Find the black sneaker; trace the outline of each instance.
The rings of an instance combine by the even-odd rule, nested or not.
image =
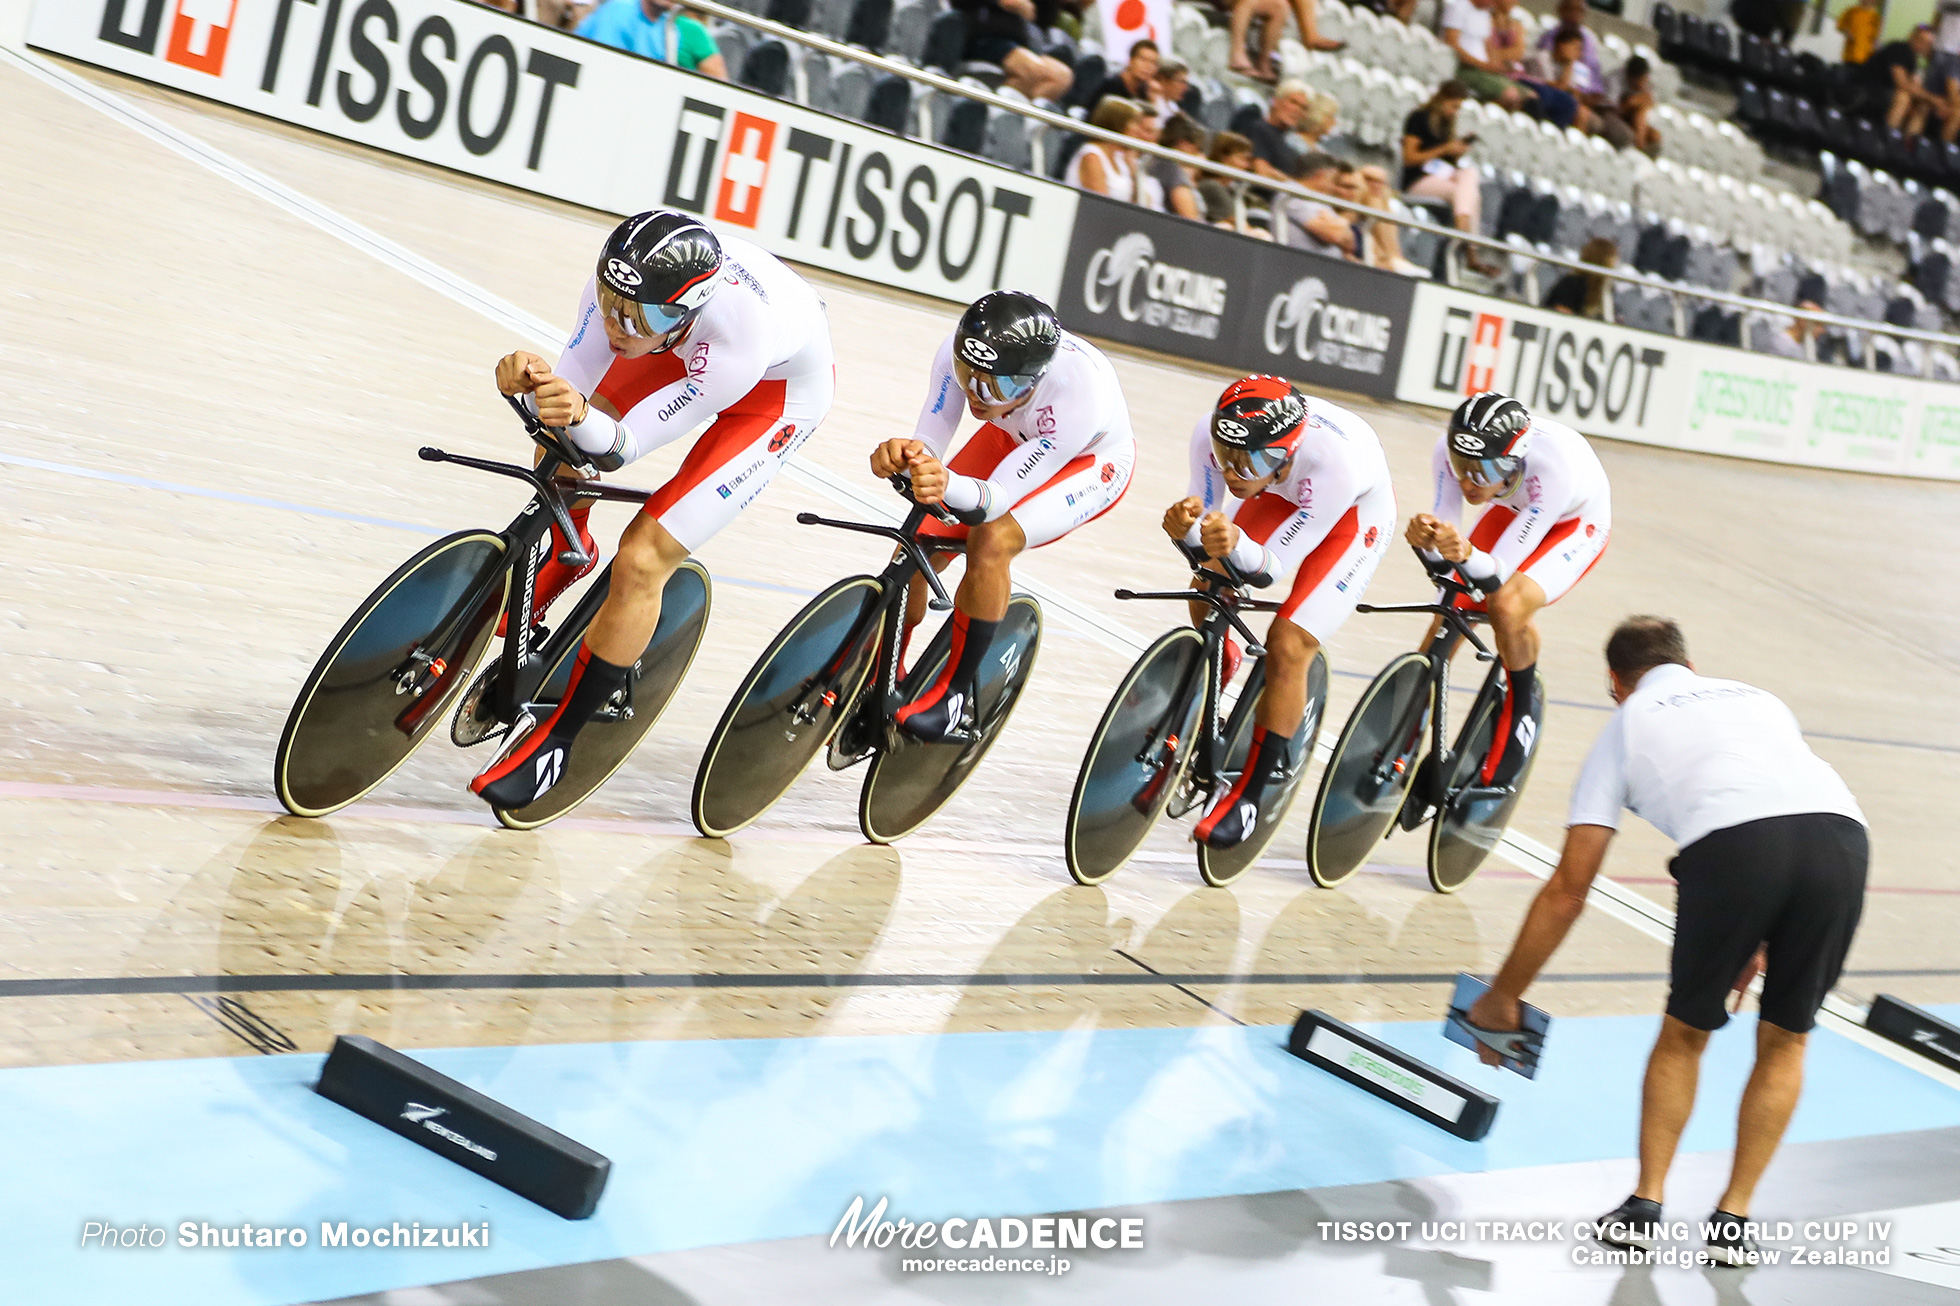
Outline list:
[[[1635,1250],[1652,1250],[1659,1241],[1662,1210],[1661,1203],[1630,1195],[1619,1207],[1597,1220],[1597,1240],[1604,1245]]]
[[[1746,1217],[1731,1214],[1717,1209],[1708,1220],[1711,1231],[1707,1238],[1707,1253],[1711,1261],[1717,1264],[1734,1267],[1752,1266],[1761,1263],[1758,1243],[1746,1234]]]

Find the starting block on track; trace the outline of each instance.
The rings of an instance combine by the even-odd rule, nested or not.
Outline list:
[[[1288,1040],[1288,1050],[1304,1060],[1468,1142],[1483,1139],[1494,1122],[1500,1100],[1446,1074],[1322,1012],[1310,1010],[1299,1015]]]
[[[374,1040],[358,1035],[338,1036],[315,1089],[321,1095],[569,1220],[591,1216],[609,1177],[609,1159],[526,1116]]]
[[[1951,1070],[1960,1071],[1960,1028],[1913,1005],[1889,995],[1879,994],[1866,1016],[1866,1027]]]

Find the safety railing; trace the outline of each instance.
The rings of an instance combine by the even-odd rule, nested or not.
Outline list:
[[[1709,288],[1680,286],[1639,272],[1585,263],[1556,254],[1520,249],[1505,241],[1315,192],[1291,180],[1274,179],[1106,129],[948,77],[943,74],[759,16],[713,0],[686,0],[687,8],[828,54],[844,57],[944,93],[972,99],[1052,127],[1156,157],[1265,190],[1330,205],[1344,211],[1484,249],[1505,258],[1520,257],[1567,270],[1600,275],[1614,281],[1667,293],[1675,300],[1677,321],[1684,320],[1680,302],[1713,303],[1751,313],[1786,317],[1859,332],[1960,349],[1960,336],[1804,309]]]

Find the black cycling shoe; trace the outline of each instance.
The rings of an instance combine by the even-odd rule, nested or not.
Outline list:
[[[1433,754],[1425,753],[1418,763],[1409,783],[1406,797],[1397,817],[1397,825],[1405,832],[1412,832],[1428,821],[1436,810],[1428,798],[1433,772]]]
[[[975,737],[972,688],[966,685],[953,683],[935,701],[914,711],[901,711],[896,720],[897,727],[913,740],[925,743],[971,743]]]
[[[1652,1250],[1659,1242],[1662,1207],[1660,1203],[1630,1195],[1619,1207],[1597,1220],[1597,1240],[1604,1245],[1633,1250]]]
[[[1542,686],[1534,667],[1512,673],[1506,700],[1500,707],[1496,733],[1480,777],[1481,784],[1489,788],[1514,789],[1534,750],[1543,713]]]
[[[1257,726],[1247,760],[1238,782],[1218,799],[1196,827],[1194,838],[1215,850],[1226,850],[1240,845],[1253,835],[1257,827],[1261,806],[1269,787],[1283,783],[1288,773],[1289,739],[1285,736]]]
[[[1746,1217],[1731,1214],[1717,1209],[1707,1221],[1712,1228],[1706,1242],[1708,1258],[1715,1263],[1732,1267],[1752,1266],[1760,1263],[1760,1249],[1755,1240],[1746,1233]]]

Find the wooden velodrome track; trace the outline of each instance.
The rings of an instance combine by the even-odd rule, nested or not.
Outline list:
[[[0,1064],[233,1055],[246,1050],[172,976],[506,975],[500,988],[278,988],[233,995],[268,1029],[309,1052],[352,1030],[399,1046],[1280,1021],[1311,1004],[1353,1019],[1436,1016],[1451,972],[1494,967],[1537,881],[1500,860],[1454,898],[1427,891],[1415,838],[1397,838],[1342,892],[1313,890],[1299,864],[1302,810],[1263,866],[1228,891],[1200,887],[1181,828],[1160,829],[1143,856],[1101,890],[1071,887],[1057,848],[1069,789],[1088,734],[1136,647],[1174,614],[1113,601],[1114,586],[1181,582],[1156,519],[1184,486],[1186,433],[1226,378],[1214,369],[1118,353],[1144,455],[1130,496],[1106,519],[1022,563],[1018,574],[1074,601],[1088,621],[1054,607],[1031,688],[1005,737],[964,793],[919,836],[889,850],[861,845],[854,825],[857,776],[813,772],[757,827],[725,843],[690,837],[685,800],[705,736],[757,650],[814,588],[878,562],[876,546],[795,525],[796,511],[855,512],[806,480],[786,477],[701,555],[718,582],[704,654],[647,746],[577,817],[529,835],[499,830],[462,785],[482,759],[435,741],[371,800],[327,821],[286,818],[270,797],[270,757],[304,671],[359,598],[432,533],[505,523],[521,500],[508,483],[415,461],[418,444],[517,459],[527,451],[489,381],[496,356],[533,342],[22,72],[0,64],[0,347],[10,384],[0,443],[0,831]],[[1874,825],[1874,883],[1842,993],[1956,1001],[1960,898],[1951,831],[1960,785],[1960,596],[1943,523],[1960,516],[1960,486],[1811,472],[1600,441],[1617,501],[1613,547],[1583,586],[1542,618],[1552,713],[1519,830],[1554,846],[1575,767],[1605,717],[1601,640],[1630,611],[1678,616],[1702,670],[1750,679],[1784,696],[1858,794]],[[89,72],[160,118],[536,316],[562,326],[610,218],[505,192]],[[827,299],[839,358],[839,402],[807,460],[875,498],[863,457],[875,439],[909,432],[928,358],[953,319],[949,306],[815,274]],[[1536,996],[1558,1014],[1651,1013],[1664,987],[1665,944],[1592,911]],[[1368,674],[1418,636],[1417,618],[1356,616],[1331,645],[1336,727]],[[1424,503],[1435,413],[1352,400],[1380,429],[1406,516]],[[1669,904],[1664,839],[1632,821],[1607,873]],[[1144,971],[1257,978],[1214,985],[960,983],[971,974],[1132,975]],[[751,987],[560,988],[542,977],[612,972],[768,978]],[[1409,602],[1425,592],[1414,564],[1391,553],[1371,597]],[[619,474],[628,484],[657,484],[677,450]],[[609,545],[625,517],[603,507],[595,520]],[[814,978],[845,973],[890,978],[845,988]],[[46,981],[114,980],[64,995]]]

